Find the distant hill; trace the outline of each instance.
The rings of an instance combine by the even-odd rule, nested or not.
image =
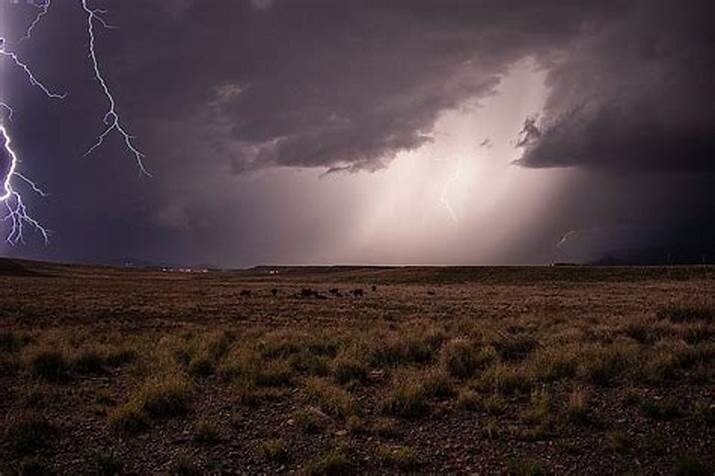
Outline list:
[[[4,258],[0,258],[0,276],[35,276],[39,274],[28,269],[24,266],[16,261],[10,259]]]
[[[679,265],[712,265],[715,254],[715,250],[706,248],[702,249],[692,249],[688,247],[683,247],[674,246],[670,247],[652,247],[635,251],[625,252],[612,251],[589,263],[589,264],[599,266],[637,266],[654,265],[658,266]]]

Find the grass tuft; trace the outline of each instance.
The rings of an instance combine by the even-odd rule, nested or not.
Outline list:
[[[94,456],[94,462],[95,474],[98,476],[115,476],[123,473],[124,464],[120,456],[113,450],[105,450],[97,452]]]
[[[208,420],[202,419],[197,422],[194,426],[194,431],[193,440],[195,443],[207,445],[213,444],[219,442],[219,432],[214,423]]]
[[[413,373],[397,378],[392,388],[387,395],[383,403],[383,409],[387,414],[400,417],[415,417],[423,415],[427,410],[427,393],[423,384]]]
[[[115,429],[126,432],[135,432],[145,429],[148,425],[151,418],[172,417],[182,415],[188,410],[191,388],[190,384],[181,374],[168,374],[170,375],[150,379],[131,396],[128,402],[112,411],[109,416],[110,425]]]
[[[336,476],[351,473],[353,468],[350,460],[342,449],[335,449],[324,454],[309,462],[305,468],[305,474],[313,476]]]
[[[63,353],[57,350],[49,349],[41,349],[34,352],[29,359],[29,364],[32,375],[44,381],[57,383],[67,379],[69,365]]]
[[[698,322],[713,323],[715,320],[715,308],[702,306],[682,305],[672,305],[661,308],[656,314],[659,319],[666,319],[675,323],[687,323]]]
[[[443,348],[440,355],[440,364],[450,375],[456,378],[464,379],[472,376],[477,368],[477,359],[475,355],[475,350],[469,341],[459,338],[448,342]]]
[[[7,331],[9,332],[0,332],[0,354],[6,353],[7,354],[11,354],[18,353],[26,343],[27,339],[23,338],[17,334],[13,332]]]
[[[55,427],[42,415],[30,412],[18,416],[10,420],[5,431],[5,436],[11,447],[17,452],[23,454],[29,454],[37,452],[48,447],[52,438],[56,431]]]
[[[377,449],[377,455],[382,464],[386,466],[396,468],[402,470],[408,470],[413,469],[417,466],[419,462],[416,451],[413,449],[405,446],[397,445],[380,445]]]
[[[344,384],[354,381],[363,382],[367,380],[369,368],[366,362],[360,358],[359,353],[357,349],[351,349],[341,353],[337,356],[332,365],[333,369],[333,374],[335,378],[339,383]]]
[[[471,411],[475,411],[481,409],[481,399],[480,395],[476,392],[472,390],[468,389],[463,389],[459,391],[457,399],[457,404],[460,409]]]
[[[323,432],[328,424],[329,418],[326,414],[312,407],[307,407],[309,408],[299,410],[293,413],[292,419],[303,432],[309,434],[314,434]]]
[[[506,474],[509,476],[545,476],[547,472],[543,464],[535,460],[516,458],[508,460]]]
[[[262,442],[259,446],[259,453],[266,459],[278,463],[285,463],[289,461],[289,453],[284,442],[279,439],[270,439]]]
[[[643,413],[650,418],[657,420],[672,420],[683,416],[683,411],[674,400],[665,399],[660,401],[650,400],[641,401],[640,408]]]
[[[590,422],[590,415],[588,395],[582,388],[575,388],[569,395],[567,403],[567,414],[570,421],[582,425]]]
[[[347,391],[325,379],[315,377],[311,377],[305,381],[305,390],[309,399],[314,402],[325,412],[336,417],[345,418],[356,413],[357,408],[354,399]]]
[[[699,457],[690,455],[686,455],[678,458],[675,462],[673,471],[676,476],[711,476],[713,473],[713,468],[704,460]]]

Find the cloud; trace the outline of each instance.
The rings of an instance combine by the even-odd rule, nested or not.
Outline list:
[[[531,167],[579,166],[603,170],[627,170],[645,173],[671,171],[712,173],[715,169],[715,107],[706,98],[712,97],[715,86],[714,40],[708,20],[715,12],[712,2],[690,2],[686,5],[665,1],[655,2],[633,2],[621,18],[601,25],[560,53],[559,57],[544,65],[549,71],[550,97],[539,123],[527,119],[520,144],[524,149],[518,164]]]
[[[140,10],[126,5],[113,6],[113,22],[121,26],[123,33],[102,35],[103,60],[114,76],[114,84],[126,89],[124,108],[147,123],[171,122],[179,138],[152,131],[157,142],[176,145],[178,155],[207,147],[236,174],[274,166],[377,170],[398,153],[419,148],[430,141],[432,129],[441,113],[495,94],[506,70],[517,61],[530,56],[548,73],[549,97],[544,114],[531,124],[517,164],[536,168],[570,166],[640,170],[711,170],[715,139],[715,108],[710,105],[714,79],[713,40],[708,21],[715,9],[710,2],[693,0],[686,8],[672,1],[556,2],[551,3],[452,0],[443,2],[397,0],[382,2],[308,0],[282,3],[265,0],[208,3],[189,0],[172,0],[168,2],[150,2]],[[64,64],[61,56],[49,56],[42,70],[60,70]],[[251,15],[252,10],[270,8],[270,15]],[[69,18],[77,13],[63,6]],[[68,82],[81,81],[84,76],[77,75]]]
[[[257,1],[148,0],[138,7],[135,2],[111,2],[109,20],[120,28],[98,32],[101,64],[119,100],[118,109],[143,150],[154,179],[149,183],[137,178],[131,161],[111,139],[93,160],[78,160],[100,130],[104,105],[87,67],[85,22],[74,2],[54,2],[52,13],[19,52],[47,82],[71,93],[67,101],[50,103],[10,70],[3,77],[3,96],[18,106],[12,134],[29,173],[59,198],[38,205],[55,233],[55,247],[40,251],[58,259],[94,259],[142,253],[192,257],[211,252],[218,262],[232,258],[234,264],[268,256],[300,261],[306,243],[321,249],[320,238],[336,229],[351,231],[346,202],[329,218],[305,218],[335,197],[314,199],[311,182],[301,179],[300,193],[277,178],[266,191],[255,176],[311,168],[320,173],[375,171],[385,168],[401,152],[419,149],[437,140],[433,128],[440,117],[454,109],[475,107],[498,93],[504,77],[514,64],[528,57],[547,75],[548,97],[544,111],[526,121],[517,163],[528,168],[571,168],[589,175],[566,185],[545,216],[534,217],[533,233],[525,233],[515,250],[522,261],[543,260],[567,230],[618,230],[633,226],[642,245],[658,230],[701,230],[702,216],[712,215],[712,175],[715,111],[712,103],[714,55],[711,2],[693,0],[686,4],[660,0],[571,1],[495,0],[325,0]],[[20,30],[7,14],[0,36],[12,37]],[[501,139],[491,136],[491,154],[506,149]],[[667,238],[681,242],[686,232],[675,231]],[[582,241],[572,236],[564,250],[579,246]],[[295,233],[282,232],[290,219]],[[265,237],[281,235],[271,245]],[[693,243],[714,243],[710,237]],[[474,136],[484,137],[475,124]],[[483,239],[482,228],[472,234]],[[94,247],[84,245],[92,235]]]
[[[259,9],[267,9],[271,7],[273,3],[273,0],[251,0],[251,3],[254,8]]]

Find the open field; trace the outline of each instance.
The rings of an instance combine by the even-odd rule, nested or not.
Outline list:
[[[715,268],[259,268],[252,271],[184,273],[0,262],[0,474],[46,470],[72,474],[268,472],[291,471],[312,474],[356,472],[427,472],[535,474],[711,474],[715,458],[714,442]]]

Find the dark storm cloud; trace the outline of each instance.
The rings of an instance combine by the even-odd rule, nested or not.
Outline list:
[[[136,19],[137,11],[122,6],[120,23],[138,27],[125,42],[106,49],[116,51],[114,62],[122,65],[128,78],[122,84],[141,82],[142,88],[132,94],[141,116],[162,121],[178,121],[180,149],[186,150],[187,137],[197,137],[201,148],[230,161],[232,170],[238,173],[269,166],[296,166],[375,170],[387,164],[397,152],[415,149],[431,140],[430,132],[439,113],[491,94],[510,65],[525,56],[550,57],[555,48],[567,47],[589,28],[595,28],[621,11],[617,4],[608,8],[584,3],[556,2],[546,9],[531,2],[371,2],[357,1],[201,2],[185,0],[146,8],[146,19]],[[145,50],[146,43],[162,44],[160,49]]]
[[[546,66],[549,70],[550,97],[544,115],[538,124],[526,122],[521,144],[526,149],[518,163],[532,167],[582,166],[605,169],[631,169],[645,172],[654,171],[711,172],[715,170],[715,102],[712,97],[715,86],[715,31],[710,23],[715,11],[712,2],[634,2],[620,16],[589,33]]]
[[[547,108],[538,123],[539,141],[532,135],[518,163],[532,168],[579,165],[647,170],[710,170],[715,141],[715,107],[710,100],[713,88],[713,35],[707,22],[713,9],[708,2],[689,2],[687,7],[672,1],[610,2],[467,2],[366,2],[362,1],[204,2],[177,0],[146,9],[144,21],[128,18],[137,11],[127,8],[122,23],[139,24],[130,44],[115,45],[125,56],[116,59],[143,86],[133,100],[148,106],[142,115],[168,121],[189,114],[198,121],[185,121],[183,127],[238,173],[269,166],[298,166],[374,170],[386,165],[397,152],[418,148],[431,140],[430,132],[439,113],[493,93],[506,69],[517,60],[530,55],[547,71],[550,90]],[[160,43],[162,48],[141,53],[147,42]]]
[[[104,102],[87,62],[85,19],[76,2],[56,2],[31,41],[20,46],[20,53],[41,77],[69,95],[65,102],[49,101],[3,64],[0,99],[13,101],[19,114],[13,126],[13,140],[28,160],[23,163],[54,195],[42,205],[56,231],[53,252],[61,259],[111,260],[132,256],[175,256],[177,260],[198,261],[211,249],[214,263],[232,257],[234,265],[253,261],[257,256],[230,251],[275,246],[261,255],[301,261],[303,245],[339,227],[333,222],[309,224],[292,235],[269,241],[287,220],[283,209],[301,217],[301,197],[289,190],[263,192],[247,181],[235,186],[230,180],[249,180],[251,171],[276,167],[311,167],[326,171],[372,171],[385,167],[398,152],[415,149],[433,140],[432,129],[441,112],[488,99],[513,64],[527,56],[548,73],[549,98],[540,118],[526,125],[520,165],[537,168],[576,166],[602,174],[568,190],[541,225],[550,247],[568,230],[623,228],[688,230],[711,210],[712,179],[696,175],[712,171],[714,127],[712,8],[709,2],[642,1],[366,0],[157,0],[133,2],[95,0],[92,6],[109,10],[108,20],[120,28],[97,34],[100,57],[130,132],[137,136],[155,180],[139,180],[119,141],[112,140],[90,159],[79,159],[101,129]],[[23,18],[14,2],[0,0],[0,36],[18,37]],[[526,244],[519,261],[543,260],[544,251]],[[646,216],[655,203],[661,208],[659,217]],[[247,189],[238,199],[229,192],[231,187]],[[669,201],[658,198],[663,189],[673,193]],[[663,178],[642,178],[656,170]],[[85,245],[85,236],[95,236],[91,247]],[[687,233],[671,232],[675,241]]]

